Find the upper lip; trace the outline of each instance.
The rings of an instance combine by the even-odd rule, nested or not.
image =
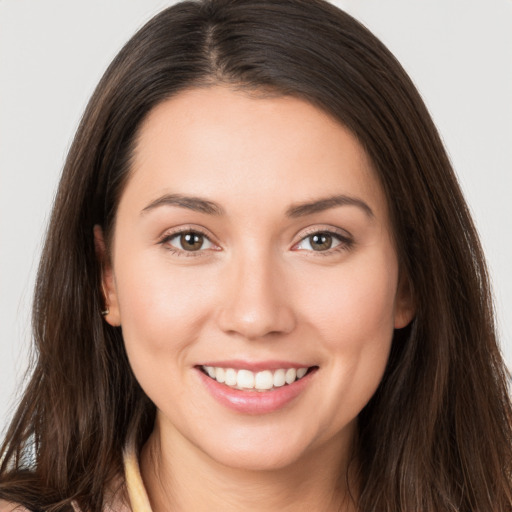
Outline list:
[[[297,369],[300,368],[308,368],[315,365],[304,363],[300,363],[292,361],[275,360],[257,361],[231,360],[224,360],[222,361],[210,361],[202,363],[197,366],[208,366],[226,368],[232,368],[236,370],[246,369],[254,372],[266,370],[273,370],[293,368]]]

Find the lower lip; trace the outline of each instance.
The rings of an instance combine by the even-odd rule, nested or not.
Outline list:
[[[316,369],[312,371],[302,378],[291,384],[287,385],[267,391],[247,391],[235,389],[220,383],[204,374],[198,367],[197,371],[203,383],[212,396],[221,404],[239,413],[256,415],[274,412],[284,407],[291,402],[301,394],[309,384],[314,373],[316,373]]]

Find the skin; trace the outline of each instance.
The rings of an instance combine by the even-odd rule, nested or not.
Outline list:
[[[394,330],[410,322],[414,309],[400,274],[386,200],[367,155],[351,133],[321,110],[300,99],[250,94],[219,86],[184,91],[154,108],[141,127],[130,177],[119,204],[109,262],[104,265],[104,287],[110,312],[105,319],[111,324],[122,326],[128,356],[136,377],[157,408],[156,428],[141,453],[141,471],[155,512],[169,509],[226,511],[353,510],[345,488],[358,414],[377,389],[386,365]],[[298,396],[278,410],[263,414],[243,414],[218,402],[206,389],[196,365],[233,359],[254,362],[282,360],[318,367]],[[158,201],[167,193],[198,197],[215,203],[222,213],[212,214]],[[361,203],[333,205],[290,217],[290,208],[342,194]],[[186,251],[175,232],[195,230],[206,236],[198,251]],[[331,232],[331,249],[312,244],[311,234]],[[100,227],[94,229],[100,253],[105,251]]]

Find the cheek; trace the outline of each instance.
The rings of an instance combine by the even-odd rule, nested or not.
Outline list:
[[[380,382],[386,366],[394,330],[394,320],[395,300],[398,272],[394,258],[368,259],[371,264],[367,265],[348,266],[331,275],[330,279],[318,280],[313,292],[303,295],[304,306],[302,310],[306,312],[307,323],[312,326],[319,335],[319,342],[339,387],[345,389],[352,388],[345,396],[350,395],[363,406],[373,393]]]
[[[317,279],[309,292],[302,295],[302,301],[308,303],[304,310],[309,312],[309,318],[317,324],[318,328],[325,332],[326,338],[331,339],[337,346],[341,340],[349,344],[358,344],[372,341],[372,337],[368,335],[372,332],[384,332],[389,335],[393,331],[396,289],[397,285],[398,273],[395,261],[382,258],[380,260],[368,258],[368,265],[363,261],[358,261],[356,265],[348,265]]]
[[[214,292],[205,287],[201,272],[191,272],[186,269],[170,265],[160,254],[158,258],[143,257],[138,260],[132,258],[128,264],[119,264],[116,270],[117,289],[123,335],[128,352],[139,355],[146,354],[156,359],[165,353],[172,353],[179,356],[196,337],[208,306],[213,300]]]
[[[378,276],[365,272],[350,271],[336,282],[332,281],[328,287],[331,292],[322,294],[320,289],[311,297],[308,320],[310,325],[314,324],[319,337],[318,343],[323,353],[324,369],[329,376],[329,386],[332,392],[323,394],[326,409],[329,413],[327,432],[334,434],[339,425],[345,425],[356,418],[378,388],[387,365],[393,334],[393,316],[396,281],[392,276],[394,271],[386,272],[384,266]]]
[[[120,262],[116,268],[116,278],[122,330],[126,350],[134,375],[145,392],[160,410],[174,410],[181,400],[180,395],[190,379],[191,353],[198,340],[214,298],[214,292],[204,285],[204,280],[200,272],[191,272],[187,269],[169,265],[165,257],[153,258],[147,255],[137,259],[133,258],[128,262]]]

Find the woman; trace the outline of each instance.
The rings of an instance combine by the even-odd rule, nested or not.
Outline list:
[[[487,276],[479,242],[459,188],[432,121],[407,75],[379,41],[350,17],[325,2],[305,0],[216,0],[181,3],[160,13],[129,41],[110,66],[89,103],[65,166],[39,271],[34,310],[34,332],[39,361],[3,444],[0,489],[6,511],[16,503],[33,510],[288,510],[435,511],[511,510],[510,408],[505,370],[496,344]]]

